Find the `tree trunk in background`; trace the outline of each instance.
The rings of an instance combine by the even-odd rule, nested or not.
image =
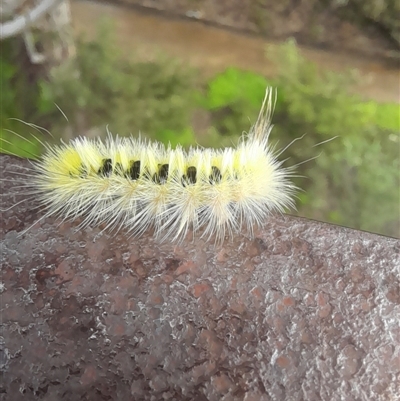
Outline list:
[[[28,56],[32,64],[45,64],[47,71],[53,66],[60,64],[75,56],[75,47],[72,34],[70,6],[68,0],[43,0],[36,2],[33,0],[4,0],[0,6],[0,17],[1,21],[0,34],[1,39],[22,35],[24,40]]]

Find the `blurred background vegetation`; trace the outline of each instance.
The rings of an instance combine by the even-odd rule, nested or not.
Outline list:
[[[276,87],[278,95],[273,119],[272,144],[282,149],[291,144],[281,156],[287,165],[298,165],[296,183],[303,190],[298,194],[297,211],[290,213],[392,236],[400,236],[400,159],[399,155],[400,137],[399,105],[394,103],[381,103],[366,101],[351,93],[350,88],[362,78],[353,73],[339,74],[324,70],[302,57],[294,41],[265,48],[265,58],[277,64],[279,73],[273,80],[259,74],[231,67],[207,79],[195,69],[164,55],[146,60],[133,54],[128,57],[114,45],[112,31],[108,24],[102,24],[94,41],[82,38],[77,41],[77,54],[73,61],[53,68],[50,75],[39,66],[28,66],[23,56],[23,41],[18,37],[3,41],[0,61],[2,102],[0,120],[4,151],[9,151],[30,157],[41,154],[42,148],[38,140],[30,143],[16,135],[32,138],[32,132],[39,140],[56,141],[80,135],[93,136],[106,135],[106,125],[112,133],[122,135],[136,135],[140,132],[147,137],[186,146],[198,144],[205,146],[231,146],[255,122],[267,86]],[[197,132],[195,120],[200,115],[203,121],[201,132]],[[38,130],[26,125],[21,120],[35,124],[43,128]],[[316,146],[335,137],[332,141]]]

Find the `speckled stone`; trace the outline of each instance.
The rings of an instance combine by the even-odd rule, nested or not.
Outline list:
[[[2,208],[6,209],[20,201],[15,207],[1,214],[1,263],[2,267],[0,361],[0,400],[101,400],[194,400],[198,401],[257,400],[396,400],[399,394],[400,372],[400,241],[376,235],[289,216],[271,217],[252,239],[245,235],[236,235],[219,247],[200,239],[179,244],[157,243],[149,232],[140,238],[130,238],[123,232],[111,234],[95,227],[76,231],[77,223],[60,222],[51,218],[34,223],[41,217],[41,212],[21,194],[13,194],[16,184],[14,172],[24,172],[30,163],[1,154]],[[33,224],[32,228],[21,237],[18,233]]]

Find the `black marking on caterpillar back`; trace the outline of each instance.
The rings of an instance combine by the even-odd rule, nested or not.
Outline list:
[[[140,170],[141,164],[140,159],[139,161],[135,161],[131,162],[131,165],[127,173],[126,172],[127,177],[128,177],[133,180],[138,180],[140,175]]]
[[[166,180],[167,181],[169,170],[169,165],[167,164],[162,164],[164,165],[159,165],[159,169],[158,172],[153,175],[153,181],[158,184],[165,184]]]
[[[219,168],[215,166],[213,166],[211,167],[212,171],[211,174],[209,176],[209,180],[210,184],[215,184],[220,182],[222,178],[222,175]]]
[[[109,158],[102,160],[102,165],[99,169],[97,173],[99,175],[103,177],[109,177],[112,173],[113,168],[112,165],[112,160]]]
[[[191,184],[195,184],[197,181],[197,171],[196,167],[192,166],[191,166],[187,168],[186,172],[187,173],[183,175],[181,179],[182,184],[184,187]]]
[[[196,167],[192,166],[189,166],[187,170],[187,178],[189,183],[194,184],[197,182],[197,171]]]

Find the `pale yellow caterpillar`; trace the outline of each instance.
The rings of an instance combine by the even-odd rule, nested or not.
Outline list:
[[[158,142],[151,142],[137,138],[122,138],[109,134],[105,141],[80,137],[57,146],[47,145],[44,156],[33,162],[33,173],[25,183],[45,209],[45,217],[55,215],[65,219],[82,218],[81,227],[92,225],[102,225],[109,229],[124,229],[128,234],[139,235],[152,226],[157,239],[174,241],[183,239],[190,230],[208,238],[214,236],[217,241],[228,235],[243,230],[252,233],[254,227],[262,222],[274,211],[282,212],[289,207],[294,207],[293,197],[296,189],[290,180],[292,169],[283,167],[269,143],[269,137],[272,127],[270,122],[273,106],[273,91],[268,88],[258,119],[249,132],[240,139],[236,147],[215,150],[197,147],[186,150],[179,146],[173,149]]]

